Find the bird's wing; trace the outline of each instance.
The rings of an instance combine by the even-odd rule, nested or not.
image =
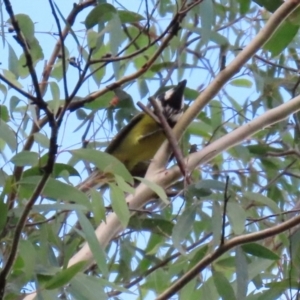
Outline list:
[[[140,142],[146,139],[151,137],[153,135],[158,134],[156,133],[161,132],[164,130],[161,128],[159,128],[151,132],[146,133],[148,134],[143,135],[138,138],[138,142]]]
[[[139,114],[133,117],[129,123],[118,132],[118,133],[112,140],[109,144],[105,151],[106,153],[113,154],[116,149],[121,143],[127,135],[130,130],[139,122],[144,115],[144,113],[139,113]]]

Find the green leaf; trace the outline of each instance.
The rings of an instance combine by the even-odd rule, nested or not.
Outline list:
[[[4,122],[8,122],[9,120],[9,115],[7,107],[3,105],[0,105],[0,120],[1,118]]]
[[[148,180],[144,178],[139,177],[135,177],[136,179],[140,181],[147,186],[154,192],[158,195],[163,202],[168,205],[169,204],[169,200],[163,188],[157,184]]]
[[[221,233],[223,224],[222,223],[222,217],[223,211],[222,213],[221,208],[218,202],[214,201],[213,204],[212,216],[212,220],[211,225],[212,223],[213,241],[213,247],[215,247],[220,244],[221,238]]]
[[[256,144],[258,145],[249,145],[245,147],[249,150],[249,151],[251,154],[260,155],[266,155],[267,152],[275,152],[279,153],[283,150],[278,148],[272,147],[268,146],[270,145],[260,144]]]
[[[297,279],[296,278],[292,279],[291,278],[287,278],[287,279],[279,281],[267,283],[266,282],[265,287],[270,287],[284,290],[285,289],[290,289],[290,288],[298,290],[299,286],[299,283]]]
[[[86,112],[84,111],[86,110],[81,109],[77,109],[76,112],[76,116],[78,120],[85,120],[87,117],[88,116]]]
[[[76,176],[80,177],[80,175],[76,169],[70,165],[61,163],[56,163],[54,164],[53,173],[54,177],[60,177],[61,173],[67,171],[70,176]]]
[[[245,299],[246,295],[247,295],[249,278],[248,273],[248,268],[247,259],[245,254],[242,250],[240,246],[239,245],[236,249],[235,261],[236,263],[236,275],[237,291],[236,293],[237,299]]]
[[[110,182],[109,187],[110,185],[110,198],[112,207],[114,211],[118,217],[123,227],[126,228],[128,224],[130,217],[130,213],[125,198],[123,191],[114,184]]]
[[[58,84],[55,82],[51,82],[49,83],[52,96],[53,105],[52,106],[53,112],[56,114],[60,106],[60,92]]]
[[[113,92],[109,91],[104,95],[97,98],[93,101],[84,105],[84,108],[93,110],[97,110],[97,111],[101,109],[108,108],[112,99],[116,96],[115,95]]]
[[[79,273],[72,279],[70,287],[68,289],[75,299],[90,300],[97,300],[101,299],[105,300],[109,298],[108,297],[104,290],[107,286],[108,285],[103,282],[102,278],[98,278]]]
[[[130,218],[130,220],[128,226],[129,229],[132,229],[140,231],[149,231],[155,233],[159,235],[167,236],[171,236],[173,228],[174,227],[173,222],[157,217],[151,217],[151,219],[146,219],[140,218],[135,215]]]
[[[114,14],[118,13],[117,12],[113,5],[105,3],[103,4],[97,5],[95,8],[90,11],[86,18],[85,23],[86,28],[89,29],[101,22],[107,22],[113,18]]]
[[[90,28],[87,32],[87,42],[90,50],[91,49],[98,50],[97,47],[99,36],[99,35],[102,36],[102,34],[100,34],[91,29]]]
[[[210,131],[211,133],[212,129],[211,125],[208,125],[202,122],[197,121],[193,121],[189,126],[188,129],[188,133],[208,139],[211,137]]]
[[[4,85],[0,83],[0,90],[4,95],[4,101],[6,99],[7,93],[7,87]],[[12,97],[14,97],[13,95]]]
[[[39,157],[38,153],[34,152],[27,151],[23,151],[19,153],[12,157],[11,161],[14,165],[19,166],[29,166],[36,165],[38,162]]]
[[[195,188],[200,189],[213,189],[221,191],[225,191],[226,186],[225,183],[216,180],[208,179],[206,180],[202,180],[198,182],[195,184]]]
[[[212,31],[210,36],[210,40],[215,43],[221,46],[223,47],[221,48],[228,47],[230,44],[227,38],[219,33],[217,32]]]
[[[215,16],[214,15],[214,9],[212,0],[203,0],[199,5],[199,11],[201,19],[201,39],[202,43],[206,44],[209,41],[211,32],[212,31],[212,27],[214,23]]]
[[[74,150],[70,151],[74,156],[80,159],[82,159],[92,163],[96,165],[97,168],[104,172],[113,173],[111,174],[116,174],[122,177],[128,182],[132,184],[133,183],[133,179],[131,175],[124,165],[117,159],[113,156],[107,153],[99,151],[92,149],[77,149],[79,150]]]
[[[281,212],[276,203],[271,199],[261,194],[260,194],[247,191],[243,193],[244,198],[248,198],[248,200],[253,201],[257,204],[258,203],[260,203],[266,206],[271,209],[274,213],[279,213]]]
[[[34,166],[34,167],[27,169],[23,172],[22,176],[23,178],[33,176],[41,176],[43,175],[43,171],[41,167],[37,166]]]
[[[158,4],[158,10],[159,14],[161,17],[165,17],[165,15],[169,12],[173,12],[173,5],[171,1],[169,0],[165,0],[163,1],[159,1]]]
[[[57,79],[55,80],[59,81],[61,80],[63,76],[62,65],[62,59],[57,59],[57,60],[52,69],[51,76],[51,77]]]
[[[52,97],[54,100],[59,99],[60,99],[60,92],[58,84],[55,82],[49,82],[51,92],[52,96]]]
[[[248,243],[241,246],[241,248],[247,253],[251,254],[251,255],[267,259],[272,260],[278,260],[281,258],[278,255],[269,249],[259,244],[255,243]]]
[[[9,108],[10,106],[10,111],[12,119],[14,119],[14,115],[13,114],[16,110],[17,105],[19,104],[20,100],[18,97],[14,96],[13,95],[10,99]]]
[[[0,187],[4,187],[6,183],[8,178],[8,174],[2,169],[0,167]],[[0,199],[2,199],[1,196],[0,194]],[[8,185],[10,186],[9,182]]]
[[[59,288],[65,285],[70,282],[71,279],[79,272],[81,272],[86,264],[86,261],[80,261],[74,265],[57,273],[53,278],[46,283],[44,288],[48,290],[55,289]]]
[[[280,0],[254,0],[254,2],[261,6],[265,7],[268,11],[273,12],[282,5],[282,1]],[[239,1],[243,1],[245,0],[241,0]]]
[[[35,269],[36,264],[36,260],[37,256],[36,255],[36,251],[33,245],[29,240],[23,240],[25,239],[21,240],[20,241],[20,242],[18,250],[19,255],[22,257],[24,264],[23,268],[22,269],[23,273],[27,278],[31,278],[31,276],[33,276]]]
[[[131,11],[123,10],[118,10],[118,14],[121,22],[122,24],[126,23],[130,23],[139,22],[143,20],[145,20],[145,18],[141,15]]]
[[[246,14],[250,9],[251,0],[238,0],[238,1],[240,5],[240,14]]]
[[[52,178],[49,178],[42,192],[43,196],[53,199],[58,199],[64,201],[71,202],[75,202],[83,205],[89,209],[92,208],[89,201],[87,195],[80,191],[76,188],[72,186],[59,181]],[[38,183],[40,182],[41,178],[40,176],[32,176],[21,179],[20,183],[23,188],[27,190],[24,191],[27,195],[31,196],[32,192],[35,188]]]
[[[236,299],[233,288],[227,278],[220,272],[213,271],[213,277],[214,283],[220,296],[222,297],[222,300],[232,300]]]
[[[278,287],[273,287],[265,291],[262,291],[255,300],[267,300],[282,299],[284,299],[280,296],[283,295],[286,289],[280,286]],[[290,284],[288,289],[291,289],[291,285]],[[295,289],[298,289],[296,286]],[[299,286],[299,283],[298,284]]]
[[[77,204],[65,204],[57,203],[59,204],[52,203],[50,204],[38,204],[34,205],[31,211],[32,212],[45,213],[43,212],[49,213],[47,212],[60,211],[66,210],[71,211],[75,211],[79,210],[84,212],[86,213],[91,210],[89,209],[88,209],[84,206]],[[11,212],[12,215],[20,216],[23,212],[23,208],[19,206],[19,207],[12,209]]]
[[[92,64],[90,67],[90,71],[92,72],[95,83],[98,87],[106,73],[106,69],[103,65],[97,64]],[[99,49],[95,52],[93,52],[92,59],[101,59],[104,55],[104,57],[108,55],[109,51],[107,46],[102,42],[103,37],[100,33],[97,41],[97,45],[96,49]],[[85,60],[86,62],[88,59],[88,54],[85,48],[82,52]],[[91,105],[94,101],[90,103]],[[89,103],[86,104],[89,105]]]
[[[4,33],[6,28],[5,27],[6,23],[5,25],[5,22],[3,22],[4,18],[3,17],[3,10],[4,6],[2,5],[0,5],[0,10],[1,26],[0,24],[2,35],[1,34],[2,38],[2,42],[3,46],[4,49],[5,45],[6,38]]]
[[[127,183],[125,181],[121,176],[117,175],[115,175],[115,180],[119,188],[124,192],[130,194],[134,194],[135,190],[134,188]]]
[[[198,297],[196,296],[194,296],[195,291],[197,291],[196,285],[198,280],[195,276],[194,279],[191,280],[180,289],[179,295],[180,295],[178,299],[198,299]]]
[[[3,139],[4,142],[7,143],[7,144],[11,150],[11,151],[15,151],[15,150],[17,146],[16,136],[14,131],[0,118],[0,139]]]
[[[37,63],[44,58],[43,50],[42,49],[38,41],[34,36],[31,41],[27,44],[29,44],[31,57],[32,57],[33,64],[35,67]],[[19,62],[19,67],[18,71],[21,78],[26,78],[29,74],[29,68],[27,66],[26,59],[24,52],[20,57]]]
[[[190,269],[200,261],[202,260],[209,250],[209,248],[207,244],[193,250],[189,255],[190,259],[190,263],[189,268]]]
[[[106,29],[109,33],[109,42],[110,50],[113,55],[115,55],[119,52],[118,51],[120,44],[121,46],[123,33],[120,20],[117,14],[114,14],[112,19],[107,23]]]
[[[13,47],[10,46],[10,44],[8,44],[9,55],[8,60],[8,67],[10,71],[14,74],[17,79],[19,75],[19,61],[17,55],[16,55],[14,50]]]
[[[100,224],[102,222],[100,221],[105,221],[106,217],[106,211],[103,198],[100,192],[95,190],[96,189],[90,189],[89,192],[91,199],[92,210],[94,215],[94,219],[96,224]]]
[[[274,57],[278,55],[291,43],[293,39],[296,35],[299,29],[299,26],[292,23],[288,21],[284,21],[266,43],[263,47],[264,49],[269,51],[272,53],[272,57]]]
[[[183,254],[185,253],[184,249],[182,248],[181,243],[186,236],[190,233],[195,220],[196,210],[194,206],[192,205],[184,210],[184,211],[179,217],[173,229],[172,238],[175,247]]]
[[[3,70],[3,74],[5,78],[17,87],[21,89],[23,88],[21,84],[16,78],[16,77],[11,71],[4,69]]]
[[[22,33],[27,41],[31,41],[33,39],[34,35],[34,24],[29,16],[25,14],[16,14],[15,17],[22,32]],[[11,23],[11,20],[9,18],[8,23],[12,24]]]
[[[138,87],[140,95],[140,97],[141,99],[145,97],[148,93],[149,95],[149,90],[147,84],[145,80],[141,78],[138,78]]]
[[[55,64],[54,65],[50,76],[53,78],[54,78],[59,81],[63,78],[62,62],[62,58],[58,59],[57,59]],[[66,67],[66,72],[68,69],[69,64],[68,59],[70,56],[69,52],[67,47],[65,47],[65,51]]]
[[[229,220],[232,227],[233,232],[237,235],[239,235],[243,233],[245,228],[245,224],[246,218],[247,216],[245,211],[241,206],[239,203],[234,203],[229,201],[227,204],[227,210],[226,214],[227,214]]]
[[[240,78],[242,79],[235,79],[231,81],[230,82],[229,84],[233,86],[238,87],[251,88],[253,84],[252,83],[250,80],[244,79]]]
[[[220,132],[222,129],[222,125],[223,121],[222,116],[222,106],[219,100],[211,100],[210,103],[210,108],[209,106],[211,113],[211,120],[210,125],[211,123],[212,128],[218,128],[218,132]]]
[[[47,136],[39,132],[38,132],[34,134],[34,138],[35,142],[36,142],[41,146],[46,149],[49,148],[50,141]]]
[[[76,212],[83,231],[84,233],[85,238],[93,254],[93,256],[99,268],[105,277],[108,275],[108,268],[106,260],[106,254],[104,250],[99,243],[96,236],[94,229],[91,224],[87,218],[82,212],[77,210]]]

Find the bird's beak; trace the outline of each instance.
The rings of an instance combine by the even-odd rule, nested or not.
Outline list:
[[[177,92],[182,96],[183,96],[184,90],[186,86],[187,80],[182,80],[184,81],[179,82],[177,86],[175,88],[175,93]]]
[[[186,86],[187,80],[182,80],[184,81],[179,82],[177,86],[173,88],[173,90],[169,97],[169,99],[166,99],[169,106],[173,108],[176,111],[181,111],[179,110],[183,109],[183,102],[184,102],[183,98],[184,90]]]

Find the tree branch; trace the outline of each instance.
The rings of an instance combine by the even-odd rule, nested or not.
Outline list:
[[[201,163],[206,163],[218,154],[235,145],[267,126],[274,123],[279,122],[287,117],[292,113],[300,109],[300,95],[276,108],[272,109],[249,123],[242,126],[211,144],[199,152],[190,154],[186,159],[186,166],[188,171],[192,170]],[[214,87],[218,91],[228,79],[229,74],[233,74],[239,70],[247,59],[251,57],[258,48],[269,38],[279,25],[278,20],[282,21],[285,17],[295,9],[297,5],[293,2],[289,1],[283,4],[271,17],[265,27],[226,69],[220,73],[208,88],[209,92],[203,91],[195,102],[181,118],[179,122],[175,127],[177,136],[183,131],[182,127],[188,125],[190,118],[198,114],[203,105],[211,99],[210,96],[215,94]],[[106,247],[112,238],[123,229],[115,213],[112,213],[107,216],[106,222],[101,223],[95,232],[99,242],[102,247]],[[169,170],[162,172],[155,168],[151,167],[151,163],[146,175],[147,179],[165,188],[169,187],[183,175],[177,165]],[[129,208],[137,209],[145,205],[149,199],[153,196],[153,193],[145,184],[141,184],[137,187],[134,195],[129,195],[125,200],[129,204]],[[90,250],[88,244],[85,244],[81,250],[71,258],[68,265],[69,267],[82,260],[86,260],[88,265],[92,262],[93,258]],[[161,158],[161,154],[167,143],[160,149],[155,158]]]
[[[189,282],[214,261],[229,250],[239,245],[242,245],[251,242],[262,240],[272,236],[277,235],[299,224],[300,220],[300,215],[273,227],[256,232],[248,234],[235,237],[221,245],[214,252],[207,255],[198,263],[178,280],[173,284],[164,292],[160,296],[155,299],[160,300],[169,299],[185,285]]]
[[[237,56],[226,68],[219,73],[211,83],[197,98],[180,119],[173,130],[175,136],[178,140],[192,121],[203,109],[209,102],[220,90],[227,81],[238,72],[245,63],[255,54],[257,50],[261,48],[273,34],[287,16],[296,9],[300,2],[299,0],[295,1],[290,0],[283,3],[271,16],[265,26],[248,45]],[[167,143],[165,142],[154,157],[155,162],[160,163],[159,167],[162,168],[166,164],[168,157],[168,152]],[[153,167],[150,163],[149,173]]]

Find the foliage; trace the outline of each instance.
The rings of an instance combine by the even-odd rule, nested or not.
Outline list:
[[[150,1],[107,1],[81,1],[77,3],[43,0],[40,5],[47,15],[42,22],[35,22],[39,18],[35,10],[27,11],[16,1],[3,0],[1,8],[2,62],[0,90],[3,95],[0,107],[1,195],[0,199],[1,265],[0,281],[1,299],[16,299],[25,292],[24,299],[32,299],[37,294],[43,299],[103,299],[117,297],[121,299],[166,299],[175,294],[181,299],[297,299],[299,287],[299,178],[299,104],[293,106],[289,113],[281,116],[289,103],[298,103],[299,35],[299,1],[240,0]],[[145,178],[133,178],[123,164],[103,151],[112,137],[139,111],[136,104],[169,88],[184,78],[189,79],[184,98],[195,117],[186,121],[180,147],[186,160],[186,177],[176,169],[177,162],[174,158],[166,168]],[[284,8],[288,12],[284,18],[277,18],[277,27],[248,58],[247,45],[253,45],[271,20]],[[95,166],[107,176],[101,178],[90,175]],[[145,202],[135,202],[139,191],[144,191]],[[249,133],[239,139],[238,134],[243,128]],[[108,188],[99,192],[100,180]],[[211,146],[202,158],[201,153]],[[189,167],[195,161],[196,167]]]

